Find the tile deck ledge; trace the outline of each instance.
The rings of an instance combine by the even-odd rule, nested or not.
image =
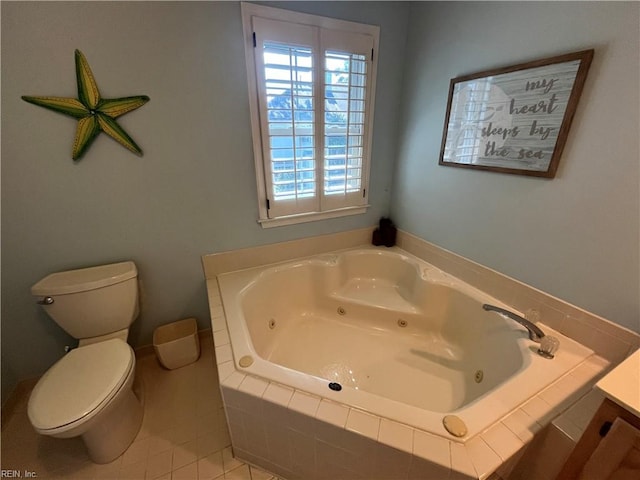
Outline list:
[[[244,373],[236,368],[232,354],[227,326],[218,291],[217,279],[208,279],[207,284],[211,309],[212,327],[219,378],[221,388],[231,389],[281,406],[315,419],[361,435],[380,443],[438,465],[456,474],[481,480],[485,479],[527,445],[537,433],[590,392],[596,381],[614,365],[594,353],[567,373],[484,431],[462,444],[328,399]]]
[[[640,335],[507,276],[432,244],[404,231],[398,230],[397,247],[449,273],[522,311],[533,308],[539,311],[544,324],[594,351],[592,355],[540,392],[464,444],[453,441],[319,397],[315,398],[316,410],[304,412],[307,416],[364,436],[400,451],[437,464],[464,478],[484,479],[528,445],[537,433],[552,423],[571,438],[579,437],[589,419],[580,414],[579,405],[593,403],[595,397],[591,389],[600,377],[640,347]],[[372,228],[211,255],[202,257],[208,292],[212,326],[221,387],[237,390],[244,384],[245,393],[265,401],[274,401],[269,395],[288,394],[303,398],[309,394],[260,379],[265,385],[260,396],[254,387],[259,383],[249,379],[245,385],[245,378],[256,378],[236,370],[230,347],[226,321],[218,290],[217,274],[244,268],[368,244]]]

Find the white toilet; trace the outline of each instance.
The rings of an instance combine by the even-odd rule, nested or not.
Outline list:
[[[56,363],[43,375],[34,388],[28,403],[28,418],[38,433],[59,438],[82,437],[92,460],[97,463],[109,463],[123,453],[133,441],[141,425],[144,409],[132,389],[135,371],[135,357],[132,348],[126,343],[129,327],[138,315],[137,269],[133,262],[124,262],[50,274],[32,286],[31,291],[51,318],[68,333],[79,340],[79,346],[68,353]]]

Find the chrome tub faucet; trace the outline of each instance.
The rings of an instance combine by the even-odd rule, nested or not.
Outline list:
[[[528,330],[530,340],[535,342],[540,343],[541,339],[545,336],[544,332],[538,327],[530,321],[523,317],[515,313],[505,309],[489,304],[484,304],[482,308],[487,311],[493,311],[509,318],[517,322]]]

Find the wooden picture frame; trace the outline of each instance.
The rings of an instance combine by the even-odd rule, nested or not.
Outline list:
[[[594,53],[591,49],[458,77],[451,80],[440,156],[438,165],[477,169],[496,172],[551,178],[555,176],[558,165]]]

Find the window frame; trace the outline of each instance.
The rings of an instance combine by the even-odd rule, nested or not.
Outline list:
[[[264,229],[279,226],[365,213],[368,207],[371,154],[373,139],[373,126],[378,56],[379,32],[380,28],[375,26],[248,3],[241,1],[241,7],[249,100],[259,216],[258,221]],[[322,210],[322,205],[318,211],[270,217],[267,203],[269,195],[266,176],[268,169],[266,163],[271,161],[265,157],[262,138],[263,132],[260,115],[258,75],[255,58],[253,17],[308,26],[318,28],[319,32],[331,30],[338,33],[342,32],[369,35],[372,40],[372,56],[369,65],[370,70],[367,74],[367,110],[364,126],[362,172],[361,182],[362,200],[356,205]],[[318,69],[319,76],[324,74],[324,53],[314,62],[314,69]],[[324,151],[316,151],[316,162],[324,163]],[[316,178],[317,189],[324,189],[323,178]],[[322,199],[328,196],[318,192],[320,206],[325,203]],[[316,115],[323,115],[324,108],[316,111]],[[315,145],[324,145],[316,140]],[[322,88],[323,83],[317,86]]]

